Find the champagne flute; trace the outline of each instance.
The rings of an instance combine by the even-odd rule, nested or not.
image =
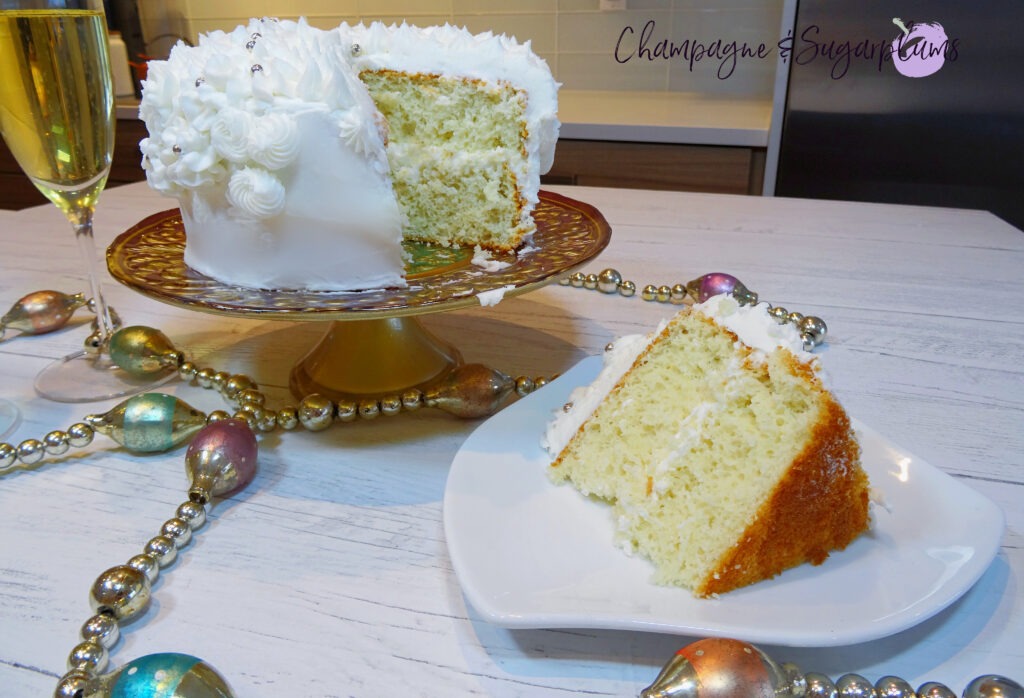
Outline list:
[[[24,172],[41,192],[62,211],[72,225],[87,273],[99,339],[105,344],[113,330],[110,312],[100,292],[92,224],[93,214],[110,169],[114,140],[114,104],[105,19],[100,0],[0,0],[0,132]],[[114,367],[105,351],[80,351],[51,364],[36,377],[35,389],[43,397],[64,402],[78,402],[103,399],[138,392],[155,384],[152,378],[139,380]]]

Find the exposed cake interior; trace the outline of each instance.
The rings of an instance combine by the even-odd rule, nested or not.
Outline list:
[[[845,412],[823,386],[809,354],[778,347],[766,352],[740,342],[735,332],[714,321],[715,314],[749,312],[724,295],[694,312],[680,314],[649,339],[623,341],[619,356],[609,356],[610,376],[573,395],[570,413],[554,423],[547,436],[548,446],[557,457],[549,471],[555,481],[569,480],[583,493],[610,501],[619,541],[627,550],[637,550],[655,564],[654,582],[688,587],[698,596],[724,592],[771,576],[803,562],[821,563],[831,551],[845,547],[867,526],[867,479],[859,465],[859,450]]]

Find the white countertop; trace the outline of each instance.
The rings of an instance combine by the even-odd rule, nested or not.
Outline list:
[[[1024,428],[1024,234],[985,212],[888,205],[555,186],[551,189],[599,207],[614,229],[609,247],[586,271],[614,267],[639,285],[683,282],[709,271],[733,272],[767,301],[826,318],[830,335],[820,354],[837,396],[849,412],[889,439],[996,502],[1006,514],[1007,527],[996,560],[959,602],[910,629],[880,640],[832,648],[763,646],[773,658],[836,677],[847,672],[945,682],[959,694],[971,678],[991,671],[1024,681]],[[209,522],[161,575],[147,613],[123,629],[111,665],[154,652],[181,651],[204,658],[226,675],[238,698],[350,696],[636,696],[687,638],[648,632],[605,630],[508,630],[489,624],[466,602],[449,558],[441,515],[448,466],[476,424],[423,409],[415,414],[335,426],[327,431],[276,433],[261,438],[259,475],[246,491],[213,507]],[[87,590],[100,572],[137,554],[184,497],[183,451],[135,457],[99,436],[92,445],[40,466],[0,476],[0,686],[5,697],[50,696],[89,609]],[[481,361],[516,376],[560,374],[619,335],[649,330],[674,307],[554,285],[491,306],[425,316],[427,328],[459,347],[468,361]],[[238,319],[169,307],[110,281],[106,295],[127,322],[156,325],[199,364],[252,375],[277,406],[288,400],[288,369],[321,337],[325,323]],[[77,250],[66,222],[49,206],[0,214],[0,296],[5,307],[32,289],[80,290]],[[6,441],[36,438],[117,403],[74,405],[46,402],[32,393],[32,377],[47,363],[79,347],[89,328],[84,312],[63,332],[0,342],[1,394],[21,407],[25,421]],[[104,192],[95,223],[101,246],[150,213],[174,206],[140,182]],[[216,394],[174,382],[165,388],[204,411],[224,408]],[[878,572],[895,584],[916,570],[897,567]]]
[[[766,147],[772,111],[771,99],[718,98],[697,93],[564,90],[559,91],[559,117],[562,123],[560,138],[567,139],[621,141],[729,146]],[[129,102],[117,105],[117,118],[126,119],[138,118],[138,106]]]
[[[562,122],[560,138],[575,139],[753,147],[767,147],[772,110],[771,99],[720,98],[697,93],[560,90],[559,95],[559,117]]]

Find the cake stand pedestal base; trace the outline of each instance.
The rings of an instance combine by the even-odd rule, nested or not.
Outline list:
[[[334,321],[321,341],[292,368],[289,385],[296,398],[317,394],[329,398],[340,406],[345,403],[367,416],[380,411],[394,413],[403,408],[434,407],[463,418],[476,418],[490,416],[502,407],[515,388],[515,381],[501,371],[479,364],[465,364],[459,351],[427,331],[414,316],[400,316],[382,319]]]
[[[288,385],[297,399],[316,392],[333,400],[352,400],[379,399],[386,396],[400,396],[405,392],[416,389],[423,391],[444,378],[463,363],[460,352],[428,331],[413,317],[396,317],[383,319],[332,322],[327,332],[317,345],[293,367]]]

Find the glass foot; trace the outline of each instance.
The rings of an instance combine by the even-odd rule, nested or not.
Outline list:
[[[0,399],[0,439],[4,439],[18,427],[21,421],[21,413],[18,407],[13,403],[5,399]]]
[[[106,354],[94,355],[81,351],[65,357],[49,365],[36,376],[34,388],[41,397],[58,402],[72,403],[97,401],[129,395],[152,389],[174,378],[178,374],[172,370],[151,376],[135,377],[115,366]]]

